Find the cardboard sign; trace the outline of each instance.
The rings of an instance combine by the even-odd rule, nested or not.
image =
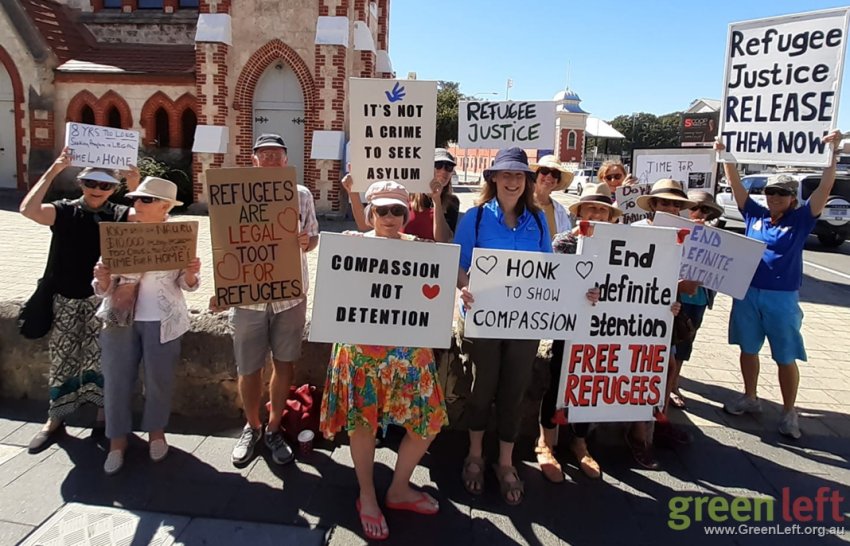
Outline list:
[[[593,236],[580,239],[580,258],[594,262],[596,283],[600,290],[600,300],[589,312],[589,328],[573,336],[571,345],[566,348],[562,367],[558,403],[559,407],[569,407],[570,422],[648,421],[653,418],[653,408],[663,406],[672,332],[673,315],[670,308],[675,301],[681,252],[677,230],[668,228],[637,228],[615,224],[595,223]]]
[[[715,111],[713,112],[691,113],[686,113],[682,115],[682,123],[680,131],[680,142],[682,147],[693,146],[712,146],[717,133],[719,121],[719,112]]]
[[[627,225],[649,217],[651,213],[637,206],[637,198],[643,195],[648,195],[651,191],[651,185],[647,184],[638,184],[627,186],[619,186],[615,191],[616,205],[624,212],[620,222]]]
[[[368,237],[322,232],[320,238],[317,271],[309,341],[334,342],[373,345],[444,348],[450,347],[460,247],[456,245]]]
[[[726,149],[720,161],[733,160],[740,163],[762,163],[827,167],[831,160],[831,149],[821,140],[836,126],[850,9],[842,8],[730,24],[726,55],[725,82],[722,102],[720,135]]]
[[[591,308],[585,296],[587,290],[593,286],[594,263],[576,255],[554,254],[474,248],[469,278],[469,291],[473,294],[475,301],[471,309],[467,311],[464,328],[467,336],[473,338],[510,339],[570,339],[575,331],[582,330]]]
[[[724,230],[699,224],[678,216],[664,213],[657,213],[653,221],[653,226],[690,229],[690,233],[685,241],[679,278],[700,281],[706,288],[729,295],[737,299],[743,299],[748,289],[766,247],[766,243]]]
[[[294,167],[272,168],[248,168],[209,169],[206,173],[214,272],[216,302],[221,307],[271,302],[304,296],[301,272],[301,250],[296,237],[300,227],[298,193],[296,186],[296,172]]]
[[[693,189],[703,190],[713,194],[716,171],[715,152],[711,149],[675,149],[638,149],[633,151],[633,174],[644,184],[652,184],[658,180],[667,178],[681,182],[685,191]]]
[[[136,165],[138,160],[139,132],[135,131],[98,126],[72,122],[67,122],[65,130],[65,146],[70,148],[71,160],[71,165],[78,167],[98,167],[123,170]]]
[[[458,147],[468,149],[500,149],[515,146],[522,148],[555,149],[555,111],[556,103],[552,101],[459,101],[459,114]]]
[[[99,222],[102,263],[110,268],[112,274],[135,273],[151,271],[165,271],[185,268],[196,255],[198,221],[147,223]]]
[[[349,108],[351,140],[350,149],[351,172],[355,191],[364,192],[374,181],[393,180],[403,185],[412,193],[427,192],[434,173],[434,154],[436,135],[436,105],[437,83],[432,81],[418,81],[351,78],[349,82]]]

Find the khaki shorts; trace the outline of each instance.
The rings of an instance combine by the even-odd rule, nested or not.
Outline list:
[[[301,358],[301,346],[306,318],[306,299],[298,305],[276,314],[272,311],[270,305],[263,311],[244,309],[236,307],[231,309],[230,320],[233,330],[234,353],[239,375],[251,375],[265,367],[270,350],[274,361],[293,362]]]

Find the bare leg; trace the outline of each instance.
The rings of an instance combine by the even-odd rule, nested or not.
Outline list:
[[[41,430],[47,432],[52,432],[59,428],[62,423],[61,419],[48,418]]]
[[[512,455],[514,446],[514,442],[505,442],[500,440],[499,445],[499,466],[513,466],[513,462]],[[508,493],[507,498],[515,502],[520,500],[523,494],[519,491],[513,491]],[[513,475],[507,475],[504,482],[510,483],[514,483],[519,480]]]
[[[149,434],[149,442],[151,442],[155,440],[165,440],[165,435],[164,430],[157,430],[155,431],[150,431]]]
[[[238,375],[238,388],[244,411],[247,422],[252,428],[257,429],[261,427],[262,423],[260,419],[260,408],[263,384],[262,379],[262,369],[250,375]]]
[[[760,363],[758,354],[748,354],[742,352],[740,356],[740,366],[744,382],[745,395],[754,399],[757,397],[757,387],[760,368]]]
[[[271,412],[269,419],[268,429],[272,431],[279,430],[283,411],[294,379],[294,363],[273,360],[273,371],[270,383],[270,390]]]
[[[435,436],[423,438],[408,431],[399,448],[397,460],[391,484],[387,492],[386,499],[388,503],[416,502],[421,500],[422,493],[410,487],[410,478],[415,468],[428,449]],[[435,511],[439,508],[439,504],[430,496]]]
[[[781,392],[783,398],[784,412],[788,412],[794,409],[799,383],[799,369],[796,361],[788,365],[780,364],[778,367],[778,376]]]
[[[483,445],[484,431],[476,431],[470,430],[469,435],[470,443],[468,456],[473,457],[482,458],[483,450]],[[483,472],[484,469],[473,463],[469,465],[470,472]],[[476,491],[480,490],[477,483],[467,482],[467,488],[470,488]]]
[[[117,450],[123,452],[126,450],[128,442],[126,436],[121,436],[119,437],[110,439],[110,451],[115,451]]]
[[[540,435],[538,439],[538,445],[544,445],[552,449],[556,445],[557,445],[558,427],[546,428],[540,425]]]
[[[374,471],[375,435],[368,427],[359,426],[349,434],[351,452],[359,487],[359,497],[361,514],[374,517],[381,517],[381,511],[377,500],[373,477]],[[367,524],[370,534],[376,535],[386,531],[373,524]]]
[[[669,360],[669,367],[667,379],[666,388],[664,399],[663,413],[667,414],[669,408],[670,398],[670,393],[674,391],[677,387],[681,366],[681,362],[673,356]]]

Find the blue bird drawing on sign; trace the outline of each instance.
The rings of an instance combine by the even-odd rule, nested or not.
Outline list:
[[[392,90],[393,91],[385,91],[385,94],[389,102],[392,103],[400,101],[404,99],[405,95],[405,89],[402,85],[401,87],[399,82],[396,82]]]

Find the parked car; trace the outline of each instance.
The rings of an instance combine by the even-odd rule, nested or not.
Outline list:
[[[578,169],[574,171],[574,178],[572,184],[564,190],[567,194],[573,190],[574,190],[576,194],[580,195],[584,186],[585,186],[589,183],[595,183],[597,173],[597,169],[584,168],[586,169]]]
[[[813,232],[824,247],[838,247],[850,236],[850,173],[839,172],[830,196]],[[723,207],[724,211],[717,225],[721,228],[727,220],[744,221],[736,203],[729,184],[721,182],[716,199],[718,204]],[[753,200],[766,207],[766,199],[763,192],[771,173],[743,176],[742,182]],[[808,198],[820,182],[821,177],[820,173],[795,172],[784,172],[799,181],[798,202],[801,203]]]

